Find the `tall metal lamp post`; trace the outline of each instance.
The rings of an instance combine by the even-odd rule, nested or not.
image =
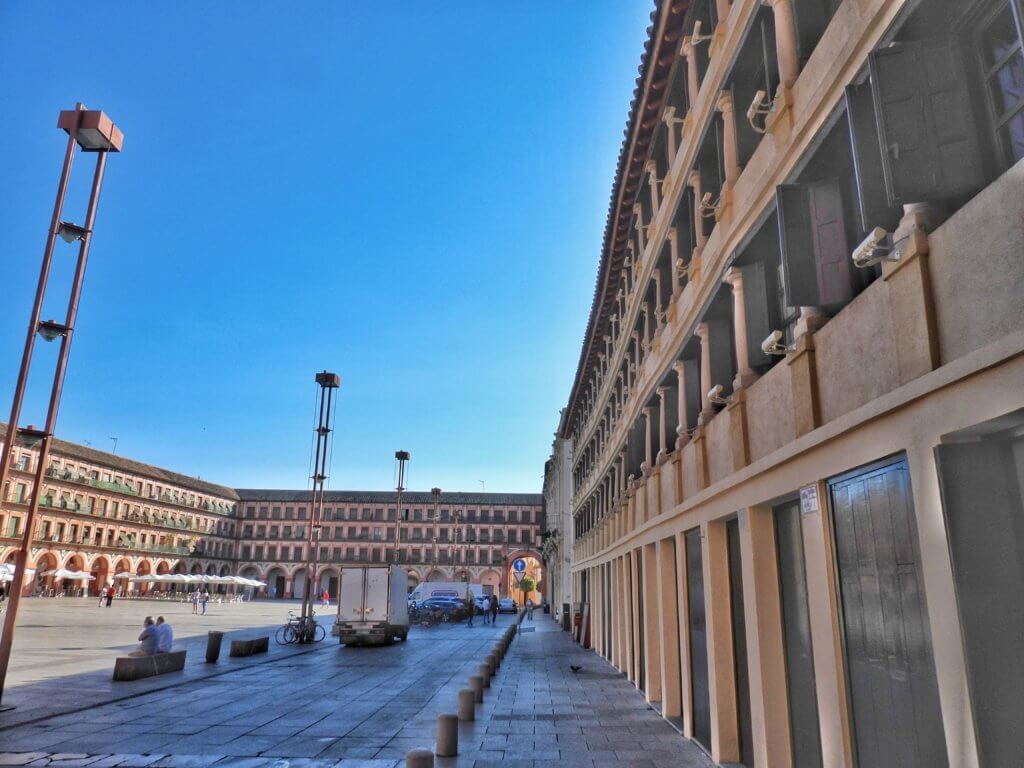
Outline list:
[[[397,464],[397,500],[395,539],[393,563],[398,563],[400,560],[401,533],[404,511],[402,507],[402,496],[405,489],[404,485],[405,477],[405,465],[410,460],[410,456],[409,452],[403,450],[395,451],[395,457]]]
[[[108,152],[120,152],[124,135],[101,110],[88,110],[80,102],[75,109],[60,112],[57,127],[67,132],[68,138],[51,221],[47,235],[39,278],[8,423],[8,431],[0,457],[0,491],[7,482],[15,445],[39,449],[33,481],[32,492],[19,548],[16,554],[15,569],[9,588],[9,600],[0,637],[0,698],[3,693],[8,669],[16,620],[36,516],[42,494],[43,479],[55,426],[85,272],[107,156]],[[61,340],[53,377],[44,429],[18,427],[37,334],[45,341]],[[78,253],[65,315],[62,321],[41,319],[41,315],[57,237],[68,243],[78,243]],[[84,221],[80,225],[63,220],[63,210],[76,146],[84,152],[96,153],[96,161]]]
[[[308,551],[305,572],[306,579],[302,605],[303,631],[300,635],[300,642],[307,642],[313,639],[313,631],[304,631],[311,626],[306,621],[313,618],[313,588],[317,578],[319,544],[322,528],[322,518],[324,494],[324,486],[327,476],[328,443],[332,421],[333,392],[340,387],[340,376],[325,370],[315,375],[315,381],[320,388],[318,422],[316,430],[316,444],[311,497],[310,527],[307,542]]]

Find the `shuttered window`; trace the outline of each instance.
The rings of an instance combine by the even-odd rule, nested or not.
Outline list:
[[[1024,157],[1024,53],[1019,32],[1009,4],[1003,1],[980,25],[976,49],[981,59],[981,74],[992,123],[996,135],[1001,168],[1007,167]]]
[[[890,205],[946,200],[973,194],[986,183],[963,56],[955,40],[931,39],[925,41],[898,43],[870,52],[869,62],[876,117],[878,126],[886,191]]]
[[[806,184],[780,185],[777,189],[777,212],[782,259],[785,302],[790,306],[817,306],[835,309],[849,302],[855,293],[850,256],[851,250],[843,205],[841,186],[838,180],[828,179]]]

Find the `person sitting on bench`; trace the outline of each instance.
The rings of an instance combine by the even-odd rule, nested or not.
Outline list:
[[[159,635],[152,617],[148,615],[144,621],[144,629],[138,638],[139,642],[139,648],[131,652],[128,656],[148,656],[153,655],[158,652]]]
[[[157,636],[157,647],[156,652],[161,653],[167,653],[171,652],[173,643],[173,631],[169,623],[166,623],[163,616],[159,616],[156,621],[155,629]]]

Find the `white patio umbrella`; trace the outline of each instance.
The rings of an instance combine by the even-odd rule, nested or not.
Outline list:
[[[14,564],[0,564],[0,582],[8,582],[12,581],[15,568]],[[32,577],[35,573],[35,569],[29,568],[25,568],[25,577]]]
[[[129,571],[123,571],[114,574],[112,578],[117,579],[131,579],[136,575]]]
[[[82,580],[91,581],[95,579],[92,575],[79,571],[74,571],[61,568],[55,570],[43,572],[42,576],[52,576],[55,578],[74,581],[78,581]]]

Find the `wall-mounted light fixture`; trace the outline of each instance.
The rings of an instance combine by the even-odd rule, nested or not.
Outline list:
[[[880,227],[875,227],[852,253],[851,257],[855,266],[859,268],[866,268],[874,265],[882,261],[897,262],[900,258],[900,252],[890,233]]]
[[[690,39],[691,44],[695,46],[701,43],[709,41],[713,39],[713,35],[701,35],[702,27],[702,21],[699,20],[695,22]]]
[[[714,218],[718,213],[722,205],[721,195],[716,201],[711,192],[707,192],[702,197],[699,205],[701,216],[705,218]]]
[[[773,330],[769,336],[761,342],[761,346],[762,352],[767,355],[774,355],[783,356],[794,351],[794,347],[783,344],[783,333],[778,330]]]
[[[747,110],[746,115],[748,122],[753,130],[760,134],[766,133],[766,128],[767,116],[775,110],[775,103],[773,99],[770,99],[764,90],[758,90],[755,94],[753,99]]]
[[[707,394],[707,398],[709,402],[718,405],[728,405],[732,400],[732,396],[724,396],[724,386],[720,384],[717,384],[710,389]]]

